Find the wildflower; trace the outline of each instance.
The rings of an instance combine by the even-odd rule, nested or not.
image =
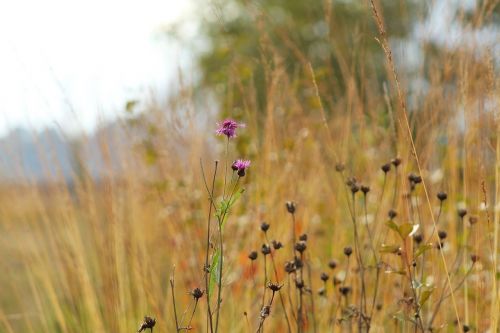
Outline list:
[[[250,165],[251,161],[238,159],[239,160],[234,161],[231,167],[233,171],[237,171],[238,176],[241,177],[245,176],[245,171]]]
[[[245,125],[241,123],[237,123],[235,120],[229,119],[225,119],[222,123],[218,123],[219,128],[216,131],[217,135],[225,135],[229,138],[237,137],[236,136],[236,129],[239,128],[245,127]]]

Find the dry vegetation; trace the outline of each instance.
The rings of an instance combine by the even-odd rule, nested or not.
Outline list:
[[[322,81],[321,75],[289,40],[289,50],[276,50],[262,34],[262,59],[267,89],[265,109],[256,113],[257,103],[252,85],[238,80],[237,74],[228,85],[226,113],[247,124],[230,143],[226,157],[224,139],[215,135],[217,118],[206,111],[209,106],[194,100],[188,86],[165,108],[147,106],[148,113],[124,117],[124,127],[133,144],[127,146],[108,136],[100,137],[100,148],[108,167],[104,177],[96,181],[81,169],[71,182],[54,176],[45,186],[28,181],[0,186],[0,332],[134,332],[146,314],[156,318],[155,332],[172,332],[176,330],[170,280],[175,271],[175,301],[180,330],[188,324],[196,299],[191,292],[198,287],[203,291],[190,325],[195,333],[207,331],[206,285],[203,272],[210,201],[203,181],[200,158],[210,187],[215,160],[220,160],[215,186],[215,202],[222,200],[225,163],[241,157],[253,160],[239,184],[246,190],[232,209],[224,229],[224,257],[219,332],[256,332],[261,322],[265,332],[309,332],[352,331],[401,332],[433,331],[454,332],[464,325],[474,332],[499,332],[500,299],[498,255],[500,212],[500,90],[497,64],[490,52],[476,53],[465,47],[436,54],[427,49],[428,90],[412,92],[416,99],[409,108],[405,103],[410,76],[397,79],[390,48],[385,38],[382,20],[375,11],[372,17],[380,28],[370,38],[377,37],[387,59],[387,82],[376,82],[369,72],[356,72],[356,61],[371,61],[360,56],[351,61],[348,53],[339,54],[345,93],[341,96]],[[267,282],[282,284],[265,320],[260,316]],[[283,52],[293,53],[302,71],[291,77],[283,67]],[[284,266],[293,254],[303,259],[303,271],[286,274]],[[265,258],[260,248],[274,239],[285,245]],[[210,257],[220,245],[213,209]],[[307,249],[300,256],[292,244],[305,232]],[[231,112],[231,97],[240,95],[246,108]],[[212,312],[216,313],[217,286],[211,298]],[[478,22],[489,14],[487,6],[477,13]],[[292,215],[284,204],[289,200],[297,204]],[[255,262],[247,257],[253,249],[259,253]],[[268,305],[273,292],[267,289],[264,301]],[[269,231],[260,231],[263,220],[270,224]],[[398,156],[402,162],[397,168],[390,161]],[[440,191],[447,193],[446,201],[436,198]],[[412,225],[420,226],[414,234],[408,235]],[[352,247],[353,253],[346,257],[345,247]],[[305,287],[296,288],[300,276]],[[390,171],[380,170],[388,162]],[[392,209],[398,216],[388,217]]]

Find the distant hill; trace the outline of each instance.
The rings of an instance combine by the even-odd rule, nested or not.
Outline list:
[[[100,129],[88,137],[69,138],[64,136],[57,128],[49,128],[37,133],[24,128],[14,129],[0,140],[0,181],[7,181],[14,182],[28,179],[36,181],[45,181],[53,179],[70,179],[83,170],[98,178],[102,173],[104,165],[103,160],[103,155],[100,148],[99,140],[112,142],[117,140],[125,145],[127,139],[123,129],[118,122],[114,122]],[[117,166],[116,159],[116,153],[111,149],[108,153],[112,165]]]

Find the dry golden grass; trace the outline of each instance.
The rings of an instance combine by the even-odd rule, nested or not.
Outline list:
[[[346,163],[345,176],[354,176],[372,188],[367,203],[376,239],[383,236],[388,244],[398,240],[384,224],[390,208],[398,210],[398,222],[418,220],[431,232],[439,204],[435,194],[442,190],[448,193],[440,220],[440,228],[448,230],[447,251],[429,251],[425,275],[431,276],[437,289],[426,304],[435,304],[453,269],[457,243],[467,241],[460,274],[470,265],[469,255],[475,253],[481,258],[463,284],[443,303],[434,325],[448,324],[442,331],[456,332],[455,319],[479,332],[499,332],[500,294],[498,283],[498,256],[500,212],[500,96],[499,75],[491,54],[475,55],[466,47],[437,55],[428,51],[429,88],[420,94],[409,112],[401,103],[389,60],[387,82],[374,82],[369,73],[356,73],[347,53],[339,55],[346,61],[342,73],[347,92],[342,97],[325,84],[298,49],[277,50],[262,37],[262,48],[267,90],[266,108],[259,113],[252,85],[235,80],[229,83],[227,110],[231,110],[231,91],[239,91],[246,107],[234,114],[248,125],[230,148],[230,156],[251,157],[252,165],[244,180],[245,194],[232,213],[225,230],[225,261],[221,332],[252,332],[257,328],[262,294],[262,264],[259,257],[254,268],[246,256],[250,250],[259,250],[265,240],[258,227],[264,219],[272,225],[268,235],[285,243],[285,248],[275,253],[280,277],[288,283],[282,268],[290,253],[290,219],[284,205],[288,199],[297,202],[297,233],[308,232],[308,260],[311,268],[318,332],[331,331],[328,315],[331,301],[315,295],[322,283],[319,276],[331,258],[339,259],[339,270],[344,270],[343,246],[355,245],[344,180],[335,170],[336,163]],[[100,138],[100,148],[107,165],[105,176],[96,181],[84,173],[76,175],[71,185],[59,176],[44,186],[30,182],[0,185],[0,328],[0,332],[133,332],[146,313],[157,318],[156,332],[175,332],[169,280],[175,265],[176,298],[180,316],[193,301],[187,291],[204,286],[203,273],[206,219],[209,204],[202,180],[199,162],[202,158],[207,178],[211,178],[214,159],[223,159],[224,143],[214,136],[216,118],[206,111],[210,106],[195,103],[189,86],[184,88],[165,110],[153,105],[135,125],[123,124],[133,144],[125,144],[109,135]],[[384,304],[372,319],[372,332],[396,331],[413,332],[413,324],[399,323],[391,316],[403,307],[401,300],[409,285],[402,275],[382,273],[377,303]],[[421,170],[430,203],[421,185],[414,193],[419,207],[410,205],[404,194],[408,186],[407,174]],[[265,325],[266,331],[286,332],[280,303],[275,302]],[[472,227],[465,223],[463,237],[458,226],[457,207],[461,202],[480,221]],[[384,196],[380,199],[385,176],[379,167],[397,155],[404,161],[397,174],[389,171]],[[302,71],[294,78],[283,69],[283,52],[294,52]],[[206,303],[202,298],[192,324],[196,332],[206,331]],[[155,156],[145,152],[141,130],[153,128],[146,138]],[[404,101],[409,77],[399,77],[401,97]],[[384,255],[384,260],[396,267],[400,262],[398,256]],[[359,292],[358,280],[352,276],[353,300]],[[393,189],[397,180],[399,188],[393,204]],[[363,218],[362,201],[358,201],[358,215]],[[220,177],[216,183],[219,194],[223,184]],[[335,331],[346,329],[346,325],[335,325]],[[450,275],[453,286],[461,279]],[[411,148],[413,140],[419,166]],[[372,277],[367,283],[370,291],[374,283]],[[405,113],[412,136],[410,140]]]

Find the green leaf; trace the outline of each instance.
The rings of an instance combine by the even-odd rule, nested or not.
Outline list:
[[[217,249],[214,254],[212,258],[212,262],[210,268],[210,275],[209,288],[207,292],[207,296],[209,300],[211,296],[214,288],[214,287],[217,283],[221,272],[220,271],[220,253],[219,249]]]
[[[398,320],[402,322],[406,322],[407,321],[411,322],[415,324],[416,323],[414,319],[411,318],[405,314],[401,311],[398,312],[393,314],[393,318]]]
[[[419,247],[416,251],[414,257],[416,258],[425,253],[427,250],[432,249],[432,244],[430,243],[426,243],[428,244],[423,244],[419,246]]]
[[[136,100],[130,100],[126,102],[125,111],[130,113],[133,112],[134,108],[138,103],[138,101]]]
[[[243,188],[241,188],[234,194],[229,204],[229,207],[232,207],[234,204],[241,196],[244,193],[245,189]]]
[[[399,233],[399,229],[397,224],[394,221],[390,220],[385,223],[387,227],[388,226],[391,229]]]
[[[406,239],[411,232],[413,231],[414,225],[406,222],[406,223],[401,224],[398,228],[398,232],[400,235],[402,239]]]
[[[406,271],[404,270],[394,270],[390,269],[384,272],[388,274],[393,274],[406,275]]]
[[[379,251],[382,253],[397,253],[400,248],[400,246],[398,245],[390,245],[382,244]]]
[[[241,196],[242,194],[245,190],[242,188],[237,191],[231,198],[225,199],[220,202],[215,214],[221,226],[222,229],[228,219],[229,214],[232,207]]]
[[[420,306],[423,306],[427,300],[428,300],[435,288],[436,287],[425,287],[422,292],[420,298],[419,302]]]

